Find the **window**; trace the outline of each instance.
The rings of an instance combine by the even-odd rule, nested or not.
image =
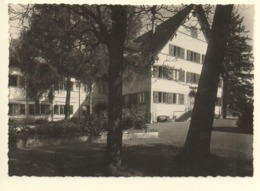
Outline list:
[[[59,109],[60,112],[59,113],[60,115],[65,114],[64,107],[64,105],[59,105],[60,111]]]
[[[59,106],[58,105],[54,105],[54,114],[57,115],[59,114]]]
[[[9,86],[16,87],[24,87],[25,85],[25,80],[23,76],[11,75],[9,75]]]
[[[51,113],[51,106],[48,104],[41,104],[40,107],[40,112],[41,110],[40,114],[43,115],[47,115]]]
[[[185,71],[177,69],[173,69],[165,66],[155,66],[154,69],[154,77],[157,78],[172,80],[176,80],[177,82],[177,80],[183,82],[185,82]]]
[[[29,115],[35,115],[35,104],[29,104]]]
[[[18,76],[16,76],[10,75],[9,78],[9,86],[14,86],[14,87],[18,86]]]
[[[170,44],[169,47],[169,55],[172,56],[179,58],[185,59],[183,58],[185,58],[184,54],[185,50],[183,48],[176,46]]]
[[[187,60],[190,61],[197,63],[200,63],[200,54],[189,50],[187,50]]]
[[[193,27],[191,27],[190,30],[190,34],[193,38],[197,38],[198,36],[198,32],[197,28]]]
[[[140,92],[142,93],[138,93],[137,95],[138,99],[137,97],[138,100],[138,103],[145,103],[145,92]]]
[[[153,103],[160,103],[175,104],[177,103],[176,98],[177,93],[176,95],[176,93],[160,92],[154,91],[153,94]]]
[[[10,103],[9,106],[9,110],[8,114],[11,116],[21,115],[25,115],[25,104],[14,104]]]
[[[167,103],[170,104],[175,104],[176,102],[176,94],[174,93],[167,93],[167,97],[168,99]]]
[[[199,82],[200,75],[198,74],[193,73],[189,72],[187,72],[187,77],[186,82],[189,83],[198,84]]]

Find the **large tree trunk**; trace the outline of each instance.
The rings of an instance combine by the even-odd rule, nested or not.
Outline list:
[[[226,119],[227,115],[228,99],[228,92],[227,94],[228,88],[228,84],[227,77],[223,77],[223,87],[222,92],[223,90],[222,97],[222,118],[225,119]]]
[[[108,44],[109,58],[109,75],[108,84],[109,88],[108,97],[108,128],[107,149],[106,153],[107,171],[108,175],[117,176],[118,172],[121,168],[122,139],[122,104],[121,100],[122,94],[122,67],[123,61],[124,45],[126,34],[126,25],[127,21],[126,14],[126,6],[120,6],[116,5],[110,7],[112,12],[112,29]]]
[[[226,46],[227,40],[228,28],[230,20],[233,5],[217,5],[216,9],[212,28],[204,65],[203,66],[201,76],[199,83],[198,90],[195,98],[195,102],[193,110],[192,115],[190,126],[186,140],[184,148],[184,153],[185,161],[188,166],[189,173],[192,175],[206,175],[207,172],[201,171],[201,167],[205,166],[210,153],[210,146],[212,126],[214,118],[215,105],[217,93],[219,77],[221,72],[221,67],[223,63],[224,57],[224,51]]]
[[[64,110],[65,114],[65,120],[69,120],[70,118],[70,105],[71,89],[71,78],[69,77],[67,77],[66,82],[66,98]]]

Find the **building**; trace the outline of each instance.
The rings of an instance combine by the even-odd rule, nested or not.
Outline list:
[[[34,101],[26,98],[25,83],[25,79],[22,72],[20,68],[15,66],[10,66],[9,69],[9,114],[10,119],[16,122],[34,122],[38,120],[46,120],[51,121],[53,116],[53,121],[64,119],[64,108],[66,97],[66,93],[65,84],[59,84],[59,86],[55,88],[55,94],[53,104],[51,104],[48,100],[47,94],[43,95],[40,100],[40,104],[37,106]],[[107,86],[102,83],[93,83],[92,88],[91,94],[88,87],[84,84],[80,83],[74,79],[72,79],[71,89],[70,110],[70,117],[82,118],[86,116],[86,114],[91,112],[91,110],[96,111],[103,109],[107,104]]]
[[[149,54],[152,55],[153,60],[148,61],[145,65],[142,59],[131,64],[126,64],[124,72],[123,91],[124,108],[128,108],[147,117],[148,121],[152,122],[156,122],[160,116],[166,116],[171,119],[175,119],[186,113],[191,113],[203,63],[207,48],[207,34],[205,30],[202,30],[203,23],[203,19],[193,8],[193,6],[188,6],[171,18],[156,27],[155,29],[148,32],[139,37],[135,42],[140,43],[146,46]],[[218,90],[215,110],[215,114],[220,115],[221,109],[221,102],[222,90],[220,81]]]

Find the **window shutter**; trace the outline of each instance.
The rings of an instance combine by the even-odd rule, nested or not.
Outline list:
[[[173,96],[172,103],[175,104],[176,104],[176,94],[174,93],[171,95]]]
[[[169,45],[169,54],[170,56],[174,56],[174,46],[170,44]]]
[[[159,66],[159,78],[162,78],[163,76],[163,67],[161,66]]]
[[[179,71],[179,80],[182,82],[186,81],[185,80],[185,71]]]
[[[167,102],[168,104],[172,104],[173,102],[173,94],[171,93],[167,93],[168,95],[167,94],[168,99]]]
[[[154,66],[153,71],[154,78],[158,78],[159,76],[159,70],[158,66]]]
[[[200,54],[196,53],[196,62],[199,63],[200,63]]]
[[[158,103],[159,97],[159,92],[154,91],[153,94],[153,103]]]
[[[179,104],[184,104],[184,94],[178,94],[179,100]]]
[[[187,75],[188,79],[187,81],[190,83],[192,83],[192,73],[190,71],[188,77]]]
[[[165,92],[163,92],[163,103],[167,103],[167,93]]]
[[[184,59],[185,58],[185,54],[184,56],[185,53],[185,50],[182,48],[180,48],[180,58]]]
[[[168,78],[169,80],[173,80],[173,69],[168,69]]]

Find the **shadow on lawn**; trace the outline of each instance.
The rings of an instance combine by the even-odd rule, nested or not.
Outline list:
[[[9,152],[9,175],[12,176],[90,176],[95,177],[100,176],[104,176],[103,171],[105,144],[77,144],[64,147],[49,147],[30,150],[25,150],[17,149]],[[180,165],[179,156],[181,149],[171,145],[155,144],[147,145],[125,146],[123,150],[123,165],[130,174],[124,175],[126,176],[189,176],[189,174],[185,173],[183,167]],[[208,176],[252,176],[253,172],[252,161],[239,160],[215,156],[211,156],[208,165],[204,166],[207,168]]]

